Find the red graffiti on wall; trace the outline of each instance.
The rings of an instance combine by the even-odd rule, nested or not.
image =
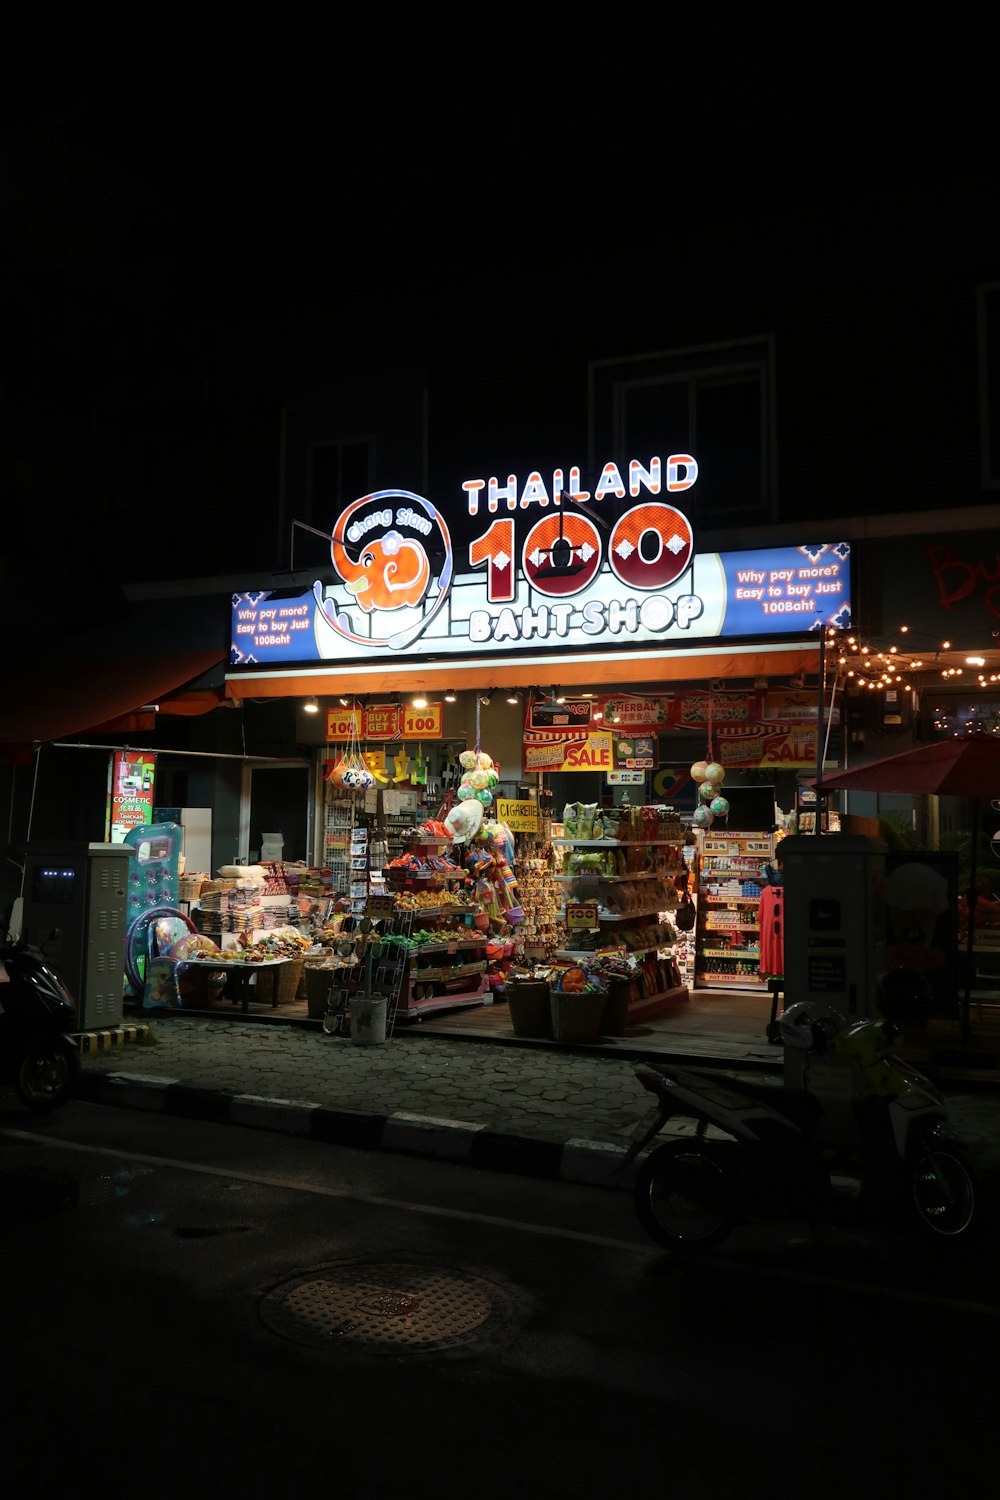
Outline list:
[[[992,565],[986,562],[972,562],[956,557],[951,544],[928,546],[927,553],[938,589],[938,602],[946,611],[973,596],[981,585],[984,589],[983,602],[990,613],[1000,620],[1000,551],[994,554]]]

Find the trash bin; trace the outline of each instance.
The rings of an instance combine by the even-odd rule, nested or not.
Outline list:
[[[351,998],[350,1004],[351,1026],[351,1042],[357,1045],[375,1045],[384,1044],[386,1040],[387,1003],[385,998],[360,998]]]

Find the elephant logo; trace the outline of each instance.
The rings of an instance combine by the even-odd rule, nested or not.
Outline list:
[[[339,516],[331,534],[331,560],[346,593],[368,619],[363,627],[317,582],[313,586],[318,622],[334,633],[339,640],[366,653],[373,649],[406,650],[427,630],[445,605],[453,577],[453,555],[450,535],[444,518],[430,502],[405,490],[379,490],[350,504]],[[402,628],[382,618],[400,610],[422,610],[419,619],[408,616]]]
[[[430,564],[425,549],[420,542],[404,538],[394,528],[375,541],[362,544],[358,561],[352,561],[343,542],[335,534],[332,540],[332,560],[337,572],[344,581],[346,590],[366,614],[376,609],[389,611],[420,605],[430,581]]]

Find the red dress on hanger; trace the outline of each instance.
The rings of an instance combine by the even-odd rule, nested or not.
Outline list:
[[[767,885],[761,892],[758,907],[760,938],[759,974],[763,978],[784,975],[783,947],[783,886]]]

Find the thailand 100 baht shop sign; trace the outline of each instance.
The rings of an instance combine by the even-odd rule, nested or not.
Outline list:
[[[335,580],[291,598],[256,591],[232,596],[232,664],[367,661],[471,655],[483,650],[568,651],[689,640],[800,634],[828,625],[846,629],[851,621],[849,544],[841,542],[726,553],[698,552],[693,525],[679,505],[699,476],[693,455],[605,464],[593,491],[581,489],[580,468],[496,479],[469,479],[440,505],[406,490],[382,489],[351,502],[334,521],[329,542]],[[457,554],[445,516],[458,502],[482,530]]]

